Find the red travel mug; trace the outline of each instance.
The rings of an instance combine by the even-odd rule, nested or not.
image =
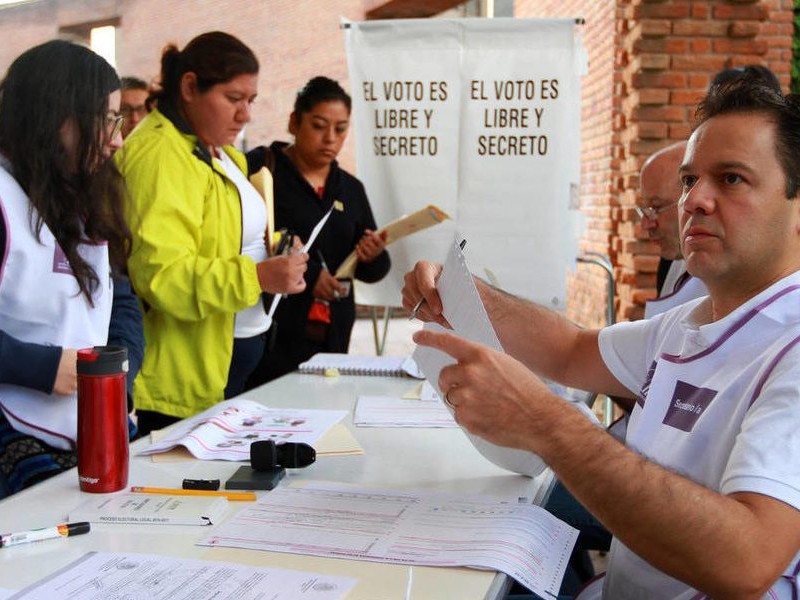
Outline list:
[[[98,346],[78,351],[77,364],[78,386],[78,472],[81,490],[87,492],[104,493],[117,491],[127,486],[129,465],[129,452],[126,380],[128,368],[127,348],[117,346]]]

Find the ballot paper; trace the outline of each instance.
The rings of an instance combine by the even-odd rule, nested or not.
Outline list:
[[[229,518],[197,545],[220,546],[359,560],[443,567],[463,566],[504,572],[543,597],[556,597],[578,532],[540,507],[501,499],[410,490],[361,489],[320,483],[301,487],[279,487]]]
[[[333,211],[333,205],[319,221],[312,230],[307,241],[300,251],[307,254],[311,247]],[[275,294],[269,309],[268,314],[269,319],[272,320],[278,305],[284,294]]]
[[[13,599],[38,600],[51,600],[59,598],[74,600],[93,600],[99,598],[146,598],[154,600],[212,600],[224,598],[243,600],[301,600],[305,598],[316,600],[342,600],[358,582],[353,578],[274,568],[254,567],[234,563],[185,558],[176,558],[150,554],[89,552],[66,567],[19,592]]]
[[[456,335],[499,351],[504,351],[492,326],[469,271],[462,249],[455,239],[437,282],[437,288],[443,304],[443,314]],[[498,446],[487,441],[464,430],[474,447],[486,458],[496,465],[514,472],[534,477],[547,467],[539,456],[528,451]],[[427,381],[435,388],[439,396],[444,397],[438,385],[440,371],[446,366],[456,362],[452,357],[434,348],[423,346],[417,346],[412,357],[426,377]],[[445,331],[442,327],[435,323],[426,323],[424,328],[436,331]]]
[[[250,459],[250,444],[255,441],[272,440],[277,443],[288,442],[300,442],[312,445],[326,432],[346,415],[348,411],[284,408],[270,408],[246,399],[235,399],[218,403],[200,414],[180,422],[168,434],[139,453],[145,455],[168,451],[179,445],[186,447],[198,459],[241,461]]]
[[[361,427],[409,427],[428,428],[459,427],[452,415],[438,397],[433,400],[407,399],[384,396],[359,396],[355,410],[353,420],[354,424]]]

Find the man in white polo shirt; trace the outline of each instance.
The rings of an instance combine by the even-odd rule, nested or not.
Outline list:
[[[635,208],[641,220],[641,228],[658,247],[662,263],[666,263],[665,276],[658,289],[659,296],[645,304],[645,318],[649,318],[685,302],[707,295],[705,285],[687,272],[682,255],[678,221],[678,205],[682,192],[679,172],[687,142],[678,142],[657,151],[647,158],[642,167],[639,178],[639,200]],[[562,593],[575,592],[596,574],[588,550],[608,551],[612,537],[609,531],[580,504],[562,483],[556,480],[543,506],[550,512],[579,530],[580,534],[572,555],[561,589]],[[629,398],[611,397],[622,408],[626,414],[613,423],[610,431],[620,439],[624,439],[628,417],[636,402]]]
[[[496,444],[529,450],[541,456],[572,493],[615,535],[602,593],[605,599],[646,598],[754,597],[789,598],[796,594],[800,538],[800,317],[800,108],[773,90],[741,80],[715,90],[704,100],[680,170],[683,193],[678,207],[683,255],[690,273],[704,282],[710,294],[650,319],[611,326],[600,331],[580,329],[561,316],[477,282],[479,291],[507,355],[445,333],[417,332],[415,341],[446,351],[459,362],[442,370],[439,384],[462,426]],[[544,386],[537,374],[570,386],[635,398],[625,446],[589,422]],[[407,277],[402,299],[407,309],[425,296],[421,318],[441,321],[441,301],[434,288],[439,266],[420,262]]]

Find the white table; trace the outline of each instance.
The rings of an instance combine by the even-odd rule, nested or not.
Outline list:
[[[479,455],[459,429],[355,428],[349,416],[344,421],[366,452],[364,456],[320,456],[312,466],[291,472],[283,482],[308,481],[328,481],[376,487],[390,487],[484,494],[508,497],[524,496],[538,501],[551,478],[548,471],[534,479],[516,475],[494,466]],[[209,529],[187,526],[92,524],[92,532],[64,540],[54,540],[0,549],[0,587],[19,589],[68,564],[90,550],[153,553],[303,570],[356,577],[360,581],[347,600],[404,600],[409,570],[406,566],[235,549],[194,546],[195,541],[208,534]],[[399,396],[416,385],[415,379],[357,376],[330,378],[314,375],[291,374],[242,396],[275,407],[353,409],[358,395],[382,395]],[[74,468],[0,502],[0,532],[10,532],[49,526],[65,521],[69,511],[91,495],[80,491]],[[511,582],[504,574],[468,569],[414,567],[412,599],[421,600],[502,598]],[[153,462],[151,458],[134,455],[149,443],[142,439],[131,446],[130,485],[180,487],[183,478],[218,478],[224,481],[241,464],[217,461]],[[230,511],[240,508],[239,503],[232,502]]]

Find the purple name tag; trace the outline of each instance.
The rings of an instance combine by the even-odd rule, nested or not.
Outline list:
[[[682,381],[678,380],[669,406],[666,413],[663,423],[687,432],[691,431],[699,418],[708,407],[718,392],[707,388],[697,387]]]
[[[58,243],[56,242],[53,260],[53,272],[67,274],[73,275],[73,271],[65,254]]]

